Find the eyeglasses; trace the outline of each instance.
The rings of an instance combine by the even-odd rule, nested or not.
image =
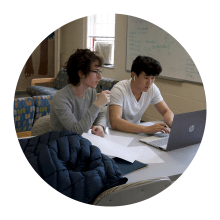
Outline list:
[[[102,74],[102,70],[94,70],[90,71],[96,73],[97,76]]]

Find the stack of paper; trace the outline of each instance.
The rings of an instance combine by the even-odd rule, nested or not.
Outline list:
[[[134,138],[130,137],[118,136],[105,134],[104,138],[94,135],[90,133],[83,133],[83,137],[89,140],[92,144],[96,146],[100,149],[102,153],[112,158],[117,157],[133,163],[135,160],[145,164],[154,163],[163,163],[164,161],[153,151],[151,149],[148,145],[144,144],[140,146],[132,146],[128,147]],[[148,126],[152,124],[154,124],[148,122]]]
[[[104,154],[111,157],[117,157],[123,159],[132,163],[138,158],[141,153],[142,153],[143,149],[139,148],[136,149],[124,146],[115,142],[111,141],[101,137],[91,134],[87,133],[83,133],[82,136],[83,137],[89,140],[92,144],[93,145],[97,146],[101,151]]]

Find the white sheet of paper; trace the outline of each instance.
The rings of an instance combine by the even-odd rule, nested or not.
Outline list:
[[[108,140],[116,143],[127,147],[131,142],[134,138],[130,137],[117,136],[113,135],[108,135],[106,133],[104,139],[107,139]]]
[[[149,164],[152,163],[164,163],[164,161],[155,153],[147,146],[132,146],[134,147],[130,147],[128,148],[133,148],[134,151],[137,151],[142,150],[142,152],[138,157],[136,160],[140,162]]]
[[[104,138],[91,134],[87,133],[83,133],[82,136],[83,137],[89,140],[92,144],[96,146],[100,149],[102,153],[111,157],[117,157],[123,159],[132,163],[138,158],[141,153],[142,153],[143,149],[138,149],[134,151],[134,150],[130,148],[116,143],[108,140]]]

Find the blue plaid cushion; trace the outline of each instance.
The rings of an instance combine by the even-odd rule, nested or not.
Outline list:
[[[29,131],[32,129],[33,119],[34,121],[35,107],[34,102],[32,98],[30,97],[26,97],[22,98],[15,98],[14,101],[14,119],[16,132],[20,132]]]
[[[54,88],[59,90],[66,86],[68,83],[68,76],[66,70],[67,69],[62,68],[59,72],[55,80],[54,87]]]

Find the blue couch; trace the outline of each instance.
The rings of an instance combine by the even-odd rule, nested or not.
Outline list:
[[[41,96],[37,96],[20,98],[15,98],[14,101],[14,118],[16,133],[20,132],[24,132],[31,131],[32,128],[35,121],[41,117],[48,115],[50,112],[50,104],[53,96],[51,95],[45,95]]]
[[[66,86],[68,83],[68,76],[66,71],[63,67],[59,72],[56,78],[35,79],[32,82],[31,86],[29,88],[28,86],[27,92],[31,97],[35,96],[44,95],[53,95],[59,90]],[[111,90],[112,88],[118,81],[113,79],[103,77],[100,81],[96,89],[98,94],[99,93],[101,92],[101,88],[102,86],[102,90]],[[38,86],[34,84],[38,83],[40,82],[44,83],[48,82],[52,82],[54,83],[54,87],[53,88],[42,86]]]

